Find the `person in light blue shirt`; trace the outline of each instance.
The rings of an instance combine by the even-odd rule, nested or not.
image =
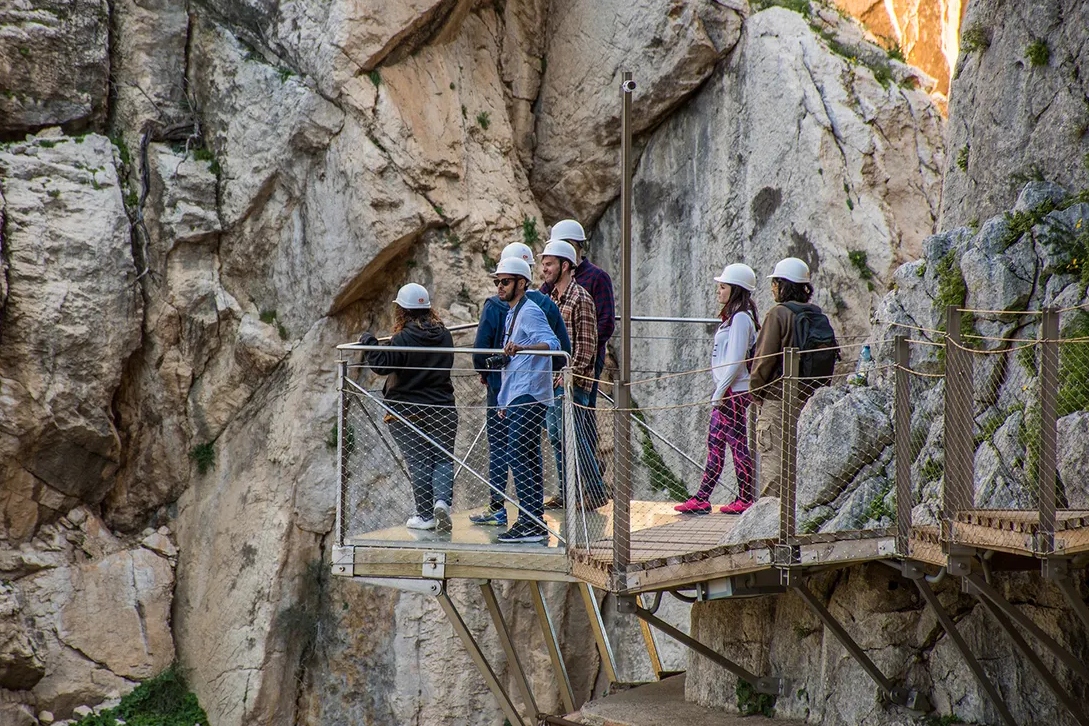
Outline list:
[[[498,412],[507,422],[508,434],[506,460],[511,467],[519,503],[519,516],[509,529],[498,536],[497,541],[512,543],[546,541],[548,533],[543,523],[543,469],[541,438],[547,407],[553,401],[552,364],[550,356],[525,354],[525,351],[559,351],[560,344],[543,311],[524,295],[532,275],[527,261],[513,257],[500,261],[494,276],[500,299],[510,307],[504,322],[503,352],[506,358],[497,362],[502,365],[501,386],[497,398]]]
[[[509,465],[505,458],[508,438],[507,421],[498,416],[497,400],[502,381],[501,371],[488,368],[486,364],[487,354],[473,354],[473,362],[487,391],[486,435],[488,446],[488,477],[490,492],[490,502],[487,510],[469,517],[473,524],[506,527],[508,523],[504,495],[507,485]],[[474,347],[480,349],[501,348],[504,344],[506,315],[512,308],[497,295],[487,298],[483,306]],[[541,308],[558,339],[562,350],[571,353],[571,344],[563,319],[557,306],[549,297],[534,289],[526,289],[525,296]],[[500,260],[512,257],[522,258],[533,268],[534,262],[532,250],[522,242],[508,244],[501,252]],[[566,362],[564,357],[553,357],[553,372],[561,370]]]

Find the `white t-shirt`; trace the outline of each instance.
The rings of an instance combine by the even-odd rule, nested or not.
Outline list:
[[[750,386],[750,373],[744,361],[748,358],[756,339],[756,329],[754,320],[748,312],[741,311],[735,314],[732,319],[722,323],[716,332],[712,354],[712,373],[716,386],[711,402],[721,399],[728,388],[735,392],[748,391]]]

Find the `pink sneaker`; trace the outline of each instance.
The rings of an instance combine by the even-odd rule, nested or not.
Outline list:
[[[753,502],[749,502],[739,499],[737,499],[729,504],[725,505],[720,508],[720,512],[724,514],[740,514],[744,512],[752,506]]]
[[[680,513],[704,514],[712,512],[712,505],[707,501],[697,499],[693,497],[682,504],[678,504],[673,508]]]

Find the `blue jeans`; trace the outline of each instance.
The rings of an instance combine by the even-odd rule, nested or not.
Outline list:
[[[590,499],[600,501],[605,497],[605,489],[596,455],[596,446],[589,446],[591,436],[596,441],[596,420],[595,411],[588,406],[592,392],[575,385],[573,389],[577,465],[579,473],[579,480],[584,484],[584,494]],[[546,419],[549,437],[555,454],[560,491],[559,497],[562,501],[567,494],[563,448],[563,388],[557,388],[553,405],[548,408]]]
[[[498,417],[497,394],[489,385],[487,393],[486,434],[488,446],[488,477],[490,493],[490,507],[494,512],[505,507],[505,500],[502,495],[506,489],[509,465],[507,456],[508,438],[508,419]]]
[[[520,510],[543,521],[544,512],[543,499],[543,465],[541,447],[541,431],[545,421],[546,406],[529,395],[523,395],[513,400],[505,410],[508,432],[507,459],[512,470]],[[540,527],[535,521],[532,526]]]
[[[441,500],[453,506],[454,461],[441,450],[454,451],[458,420],[456,409],[452,407],[417,407],[410,404],[399,404],[394,409],[410,423],[394,419],[387,424],[392,437],[403,455],[411,483],[417,516],[426,519],[432,519],[435,502]],[[413,430],[413,426],[427,436]]]

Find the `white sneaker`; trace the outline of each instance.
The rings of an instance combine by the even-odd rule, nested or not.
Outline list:
[[[406,527],[410,529],[423,530],[431,530],[435,528],[436,524],[435,519],[424,519],[418,515],[410,518],[406,523]]]
[[[434,506],[433,513],[436,530],[442,532],[450,532],[452,529],[451,510],[449,504],[443,500],[438,500]]]

